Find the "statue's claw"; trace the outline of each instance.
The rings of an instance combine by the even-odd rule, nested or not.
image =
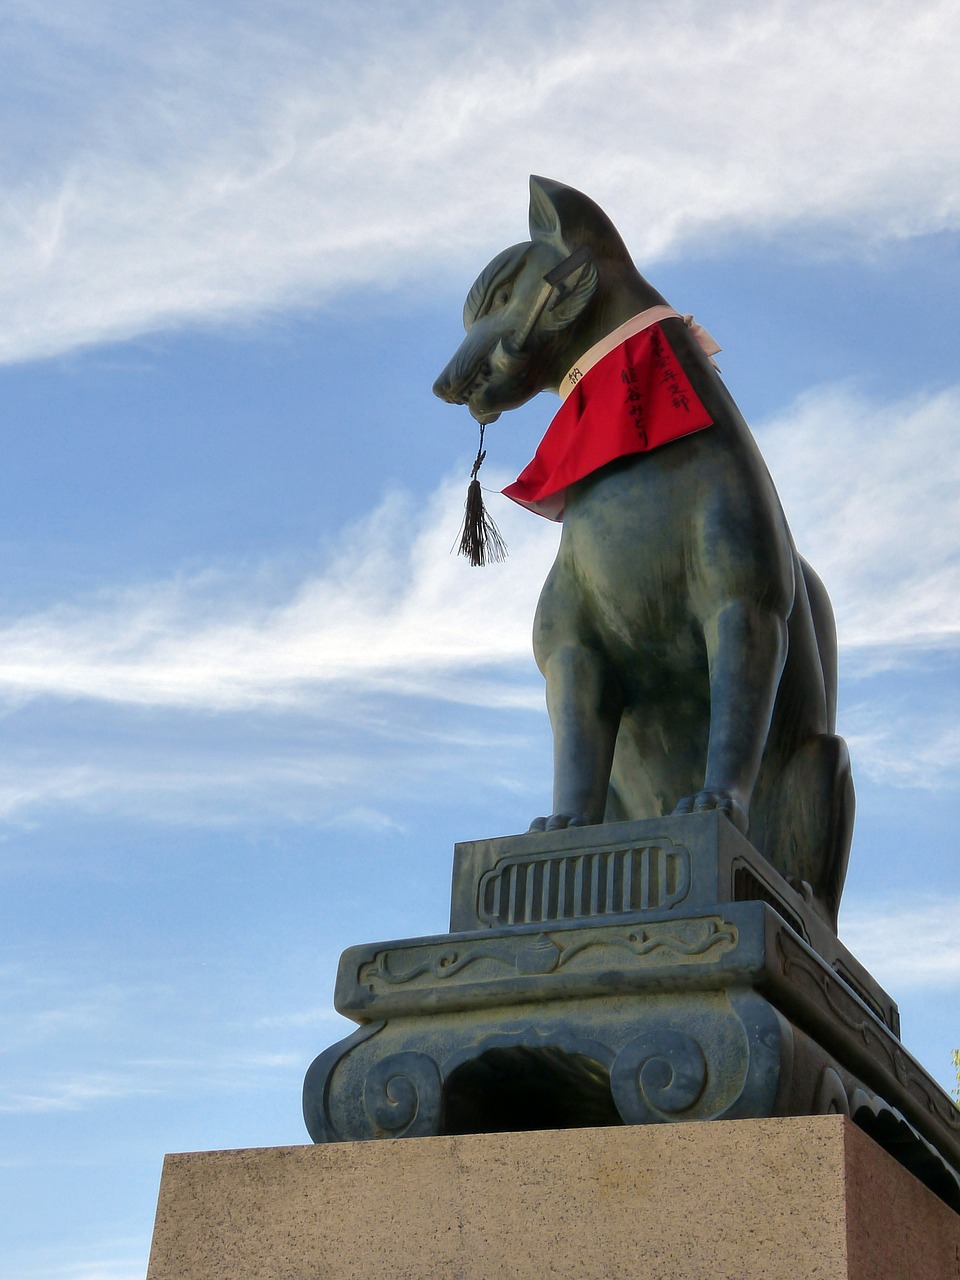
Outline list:
[[[535,832],[550,831],[568,828],[592,825],[592,821],[589,815],[564,813],[547,816],[536,817],[531,823],[528,832]]]
[[[683,798],[675,807],[674,814],[685,814],[695,812],[716,810],[725,813],[741,833],[746,834],[748,823],[748,816],[744,807],[729,793],[704,790],[695,795]]]

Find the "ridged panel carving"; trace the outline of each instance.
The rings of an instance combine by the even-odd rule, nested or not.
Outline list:
[[[478,916],[487,925],[513,925],[668,909],[685,899],[691,882],[691,861],[688,849],[662,840],[625,847],[531,857],[520,854],[504,859],[481,877],[478,888]]]

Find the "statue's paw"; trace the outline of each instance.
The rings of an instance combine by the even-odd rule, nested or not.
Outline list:
[[[592,821],[589,815],[570,813],[561,813],[548,816],[537,817],[531,822],[528,832],[535,832],[550,831],[568,828],[592,825]]]
[[[730,793],[702,790],[695,795],[683,798],[675,808],[674,813],[679,814],[716,810],[725,813],[741,833],[746,833],[748,822],[747,813],[743,806]]]

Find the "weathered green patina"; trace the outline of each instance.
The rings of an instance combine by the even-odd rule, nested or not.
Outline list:
[[[960,1209],[960,1110],[900,1045],[897,1007],[836,937],[836,922],[852,831],[854,800],[846,747],[835,733],[836,645],[830,601],[815,574],[797,554],[772,482],[740,413],[690,327],[638,273],[605,213],[568,186],[533,178],[529,241],[504,251],[480,275],[465,304],[466,339],[434,387],[444,399],[467,405],[481,424],[566,380],[588,422],[591,350],[653,307],[671,358],[657,368],[681,402],[688,392],[704,410],[692,432],[627,451],[565,485],[560,550],[542,594],[534,631],[555,741],[554,811],[521,835],[462,843],[455,852],[450,933],[350,948],[341,959],[335,1007],[361,1026],[317,1058],[304,1081],[304,1116],[317,1142],[530,1128],[848,1113],[948,1202]]]
[[[559,553],[539,601],[533,644],[546,687],[555,745],[553,814],[534,820],[537,830],[720,808],[790,882],[803,886],[834,929],[852,833],[854,800],[846,746],[835,734],[837,641],[830,602],[818,578],[797,553],[771,479],[736,404],[682,317],[663,319],[663,334],[714,425],[653,451],[632,454],[590,473],[567,490]],[[486,422],[546,389],[555,390],[582,355],[628,319],[666,301],[636,270],[618,233],[602,210],[577,190],[540,178],[531,178],[530,239],[496,256],[471,288],[464,310],[467,337],[435,384],[435,392]],[[549,283],[557,268],[565,268],[562,282]]]

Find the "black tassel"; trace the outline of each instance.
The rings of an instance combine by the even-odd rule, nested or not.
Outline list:
[[[486,455],[483,447],[485,426],[481,423],[478,453],[473,465],[465,506],[465,511],[457,553],[466,556],[475,567],[502,562],[507,556],[507,547],[495,523],[486,512],[480,484],[477,475]]]

